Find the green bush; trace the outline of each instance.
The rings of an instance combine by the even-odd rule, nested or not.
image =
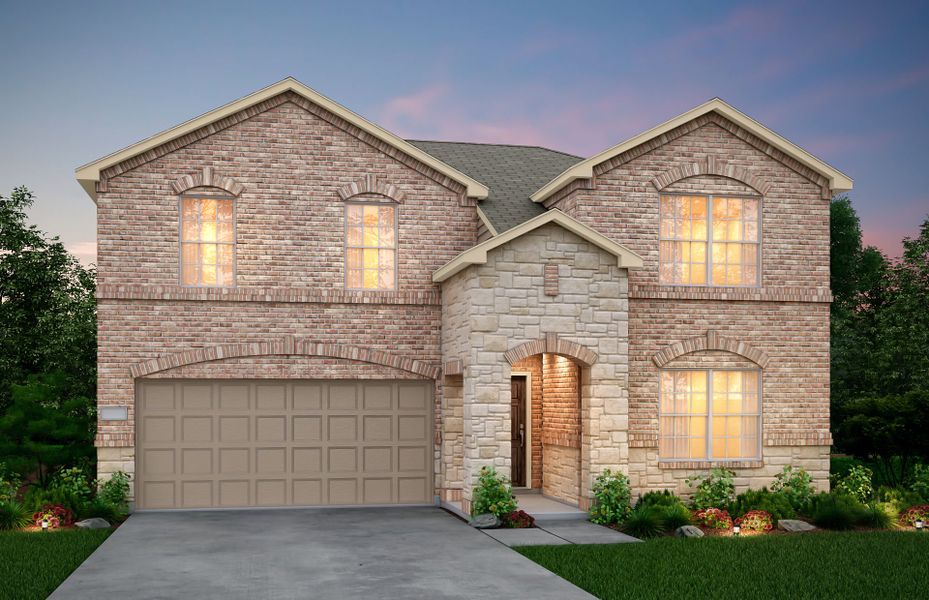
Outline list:
[[[873,471],[862,465],[856,465],[851,467],[847,473],[842,477],[836,479],[833,489],[840,494],[848,495],[853,497],[861,503],[866,502],[871,499],[873,492],[872,482],[873,478]]]
[[[0,501],[0,530],[15,530],[24,528],[32,523],[32,512],[23,505],[15,500]]]
[[[863,507],[857,499],[849,495],[833,493],[823,493],[814,497],[812,502],[813,512],[813,522],[820,527],[833,530],[846,530],[851,529],[862,519]]]
[[[0,502],[7,502],[15,499],[22,484],[22,480],[20,476],[12,470],[8,469],[5,463],[0,462]]]
[[[914,468],[910,489],[913,493],[919,495],[920,501],[929,503],[929,465],[917,464]]]
[[[118,471],[112,474],[110,478],[102,482],[98,482],[98,489],[96,497],[98,500],[111,506],[119,513],[124,513],[128,511],[128,501],[130,476],[122,471]],[[491,468],[491,474],[496,475]],[[512,508],[515,509],[515,499]],[[511,511],[506,511],[501,514],[506,514]]]
[[[90,501],[93,496],[93,492],[90,481],[86,471],[79,467],[70,467],[61,469],[53,476],[49,487],[53,489],[63,490],[73,497],[79,499],[85,503]]]
[[[882,502],[871,502],[864,507],[860,514],[857,523],[860,525],[880,529],[887,529],[891,528],[898,514],[891,504]]]
[[[480,471],[478,485],[473,489],[472,515],[476,515],[490,513],[502,520],[510,513],[516,510],[517,502],[511,492],[511,487],[508,479],[497,474],[494,468],[484,466]],[[112,479],[102,485],[98,494],[98,499],[110,505],[117,505],[113,501],[118,497],[115,489],[105,492],[104,488]],[[126,480],[126,493],[128,493],[128,480]],[[119,473],[113,475],[114,479]]]
[[[613,524],[623,522],[629,515],[631,511],[631,494],[628,477],[624,474],[605,469],[596,479],[592,487],[594,500],[589,512],[591,521],[600,524]]]
[[[126,516],[124,512],[119,510],[115,507],[95,497],[88,503],[84,507],[82,511],[78,513],[79,519],[87,519],[96,517],[104,519],[112,524]]]
[[[28,488],[23,498],[22,503],[29,511],[38,511],[42,506],[51,504],[60,505],[68,509],[75,514],[79,514],[83,509],[86,503],[83,499],[75,495],[69,490],[58,488],[50,488],[46,489],[33,485]]]
[[[738,496],[733,504],[732,515],[736,517],[740,517],[751,511],[760,510],[768,513],[772,516],[775,525],[779,520],[795,518],[796,514],[795,508],[785,492],[772,492],[763,487],[761,490],[749,490]]]
[[[812,477],[804,468],[800,467],[795,468],[790,465],[786,465],[780,473],[776,475],[772,487],[773,492],[783,493],[787,498],[795,510],[803,510],[809,502],[811,497],[815,494],[815,489],[812,484]]]
[[[682,526],[691,524],[692,520],[692,513],[683,503],[679,502],[676,504],[652,507],[660,512],[666,531],[673,531]]]
[[[884,486],[877,489],[875,493],[877,500],[889,507],[888,510],[898,514],[910,506],[914,505],[921,504],[923,501],[920,495],[914,491],[898,488],[893,488]]]
[[[636,507],[643,506],[657,506],[664,507],[673,506],[679,504],[683,504],[683,500],[669,490],[651,491],[639,496],[636,502]]]
[[[728,469],[720,468],[715,468],[708,473],[686,479],[687,484],[692,487],[697,487],[691,502],[692,507],[696,510],[711,508],[728,509],[734,499],[735,493],[733,479],[734,473]]]
[[[658,507],[646,506],[641,506],[631,511],[622,523],[621,529],[627,534],[637,538],[643,539],[656,537],[665,531],[666,526],[661,511]]]

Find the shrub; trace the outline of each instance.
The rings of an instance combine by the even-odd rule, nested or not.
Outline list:
[[[735,501],[732,512],[735,516],[741,516],[751,511],[760,510],[769,513],[772,517],[775,524],[782,519],[789,519],[796,516],[796,512],[787,495],[783,492],[772,492],[763,487],[761,490],[749,490],[738,496]]]
[[[19,490],[22,485],[22,480],[18,474],[8,469],[4,463],[0,462],[0,503],[7,502],[15,500]]]
[[[127,515],[123,512],[118,510],[112,506],[95,498],[85,505],[82,511],[77,515],[81,519],[87,519],[97,517],[105,520],[112,524],[113,523],[120,520]]]
[[[6,501],[0,502],[0,530],[16,530],[30,525],[32,522],[30,511],[22,504],[12,499]]]
[[[690,511],[683,503],[679,502],[678,503],[666,506],[653,507],[661,511],[661,517],[664,522],[664,526],[667,531],[672,531],[684,525],[689,525],[692,521],[692,516]]]
[[[517,509],[517,502],[512,494],[508,479],[497,474],[494,468],[485,466],[480,470],[478,486],[474,486],[472,508],[472,515],[490,513],[503,520],[505,516]],[[116,497],[115,491],[105,495],[103,485],[97,497],[107,503],[112,505],[111,499]],[[128,483],[125,488],[128,494]],[[120,473],[113,475],[114,479]],[[109,481],[103,484],[105,486]]]
[[[919,496],[922,502],[929,502],[929,465],[918,464],[914,467],[913,476],[910,486],[910,490],[915,494]]]
[[[47,520],[49,529],[54,529],[73,525],[74,519],[72,511],[67,508],[60,505],[50,504],[42,507],[32,515],[32,520],[36,526],[41,526],[43,521]]]
[[[59,488],[51,488],[45,489],[35,486],[30,486],[23,498],[23,503],[26,508],[31,511],[37,511],[46,505],[60,505],[68,509],[73,513],[79,513],[83,510],[85,503],[81,498],[77,497],[68,490]]]
[[[728,469],[720,468],[715,468],[708,473],[690,478],[685,481],[692,487],[697,486],[691,502],[693,508],[698,510],[709,508],[715,508],[728,509],[735,495],[733,479],[734,473]]]
[[[85,503],[90,501],[93,496],[93,491],[90,484],[90,480],[85,470],[79,467],[72,467],[70,468],[63,468],[56,473],[53,477],[49,487],[52,489],[62,490],[72,497],[80,500]]]
[[[772,485],[772,491],[782,493],[785,495],[795,510],[803,510],[807,505],[814,494],[815,490],[812,484],[812,478],[806,470],[801,467],[795,468],[790,465],[786,465],[783,469],[781,473],[777,474]]]
[[[896,512],[890,503],[875,502],[871,502],[864,507],[860,514],[857,523],[860,525],[880,529],[888,529],[892,527],[896,516]]]
[[[813,498],[813,521],[816,525],[826,529],[839,530],[849,530],[862,519],[863,506],[853,497],[845,494],[829,493],[824,493]]]
[[[679,504],[683,504],[683,500],[669,490],[660,491],[651,491],[639,496],[636,503],[636,507],[641,506],[657,506],[664,507],[673,506]]]
[[[661,534],[665,529],[665,523],[659,507],[643,506],[630,511],[622,524],[622,530],[629,535],[642,539],[655,537]]]
[[[594,501],[589,511],[591,521],[600,524],[613,524],[623,522],[629,515],[631,511],[631,495],[628,477],[624,474],[605,469],[596,479],[592,487]]]
[[[730,529],[732,526],[732,520],[729,514],[726,510],[715,508],[705,508],[694,513],[694,520],[700,525],[713,529]]]
[[[96,497],[98,500],[111,506],[119,513],[125,513],[128,509],[129,483],[130,479],[129,475],[122,471],[118,471],[112,474],[110,478],[102,482],[98,482],[98,489]],[[515,499],[512,502],[512,508],[501,512],[502,515],[512,511],[516,507]],[[509,487],[504,479],[500,482],[505,486],[507,495],[509,496]],[[496,478],[496,474],[490,469],[491,474]],[[483,478],[484,469],[482,469],[481,473]]]
[[[522,510],[516,510],[506,515],[502,520],[505,527],[512,528],[529,528],[534,527],[535,521],[534,517]]]
[[[917,520],[921,520],[925,523],[929,522],[929,505],[917,505],[908,508],[901,512],[899,519],[900,524],[905,526],[914,527]]]
[[[887,510],[893,513],[895,517],[905,509],[910,506],[916,505],[924,503],[922,497],[917,493],[913,491],[899,488],[893,488],[884,486],[877,489],[875,494],[878,500],[883,504],[887,506]]]
[[[872,470],[862,465],[856,465],[851,467],[845,476],[836,480],[834,487],[834,491],[846,495],[851,496],[861,503],[868,501],[872,497],[873,491],[872,484],[873,474]]]
[[[772,530],[774,525],[774,520],[772,516],[769,512],[762,510],[751,510],[735,520],[734,524],[739,525],[743,531],[762,532],[767,532]]]

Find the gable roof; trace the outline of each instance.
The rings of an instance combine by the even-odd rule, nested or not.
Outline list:
[[[465,186],[469,197],[481,199],[487,197],[489,191],[487,186],[335,102],[293,78],[289,77],[281,81],[129,146],[76,169],[76,178],[91,198],[96,202],[96,185],[103,170],[224,118],[287,91],[295,93],[331,112],[371,135],[407,154],[438,172]]]
[[[853,180],[843,173],[814,156],[718,98],[715,98],[668,121],[570,167],[541,187],[531,195],[531,199],[538,204],[566,185],[574,180],[592,178],[595,166],[662,135],[675,128],[706,114],[714,112],[733,122],[812,170],[822,175],[828,180],[830,189],[835,192],[852,190]]]
[[[505,232],[487,240],[463,252],[433,273],[433,282],[442,282],[473,264],[486,264],[488,252],[502,245],[549,223],[554,223],[617,257],[617,266],[624,268],[641,268],[643,263],[641,257],[624,246],[613,241],[590,227],[571,217],[557,209],[551,209]]]
[[[408,140],[412,144],[440,160],[486,184],[489,188],[489,195],[479,203],[479,209],[490,223],[491,233],[495,235],[508,230],[544,212],[544,206],[528,201],[533,192],[569,167],[583,160],[581,157],[537,146]]]

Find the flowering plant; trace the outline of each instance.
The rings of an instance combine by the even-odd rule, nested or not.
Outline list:
[[[48,527],[51,529],[72,525],[74,522],[74,517],[72,511],[59,504],[45,504],[39,510],[33,514],[33,521],[35,525],[41,527],[43,521],[48,521]]]
[[[507,514],[503,520],[505,527],[512,528],[529,528],[534,527],[535,519],[523,510],[516,510]]]
[[[485,466],[480,470],[478,485],[473,489],[472,515],[489,513],[501,519],[517,509],[517,502],[511,491],[510,483],[508,479],[496,473],[495,468]]]
[[[732,519],[726,510],[715,508],[708,508],[697,511],[694,515],[694,520],[700,525],[714,529],[728,529],[732,527]]]
[[[746,531],[767,532],[773,530],[773,519],[771,514],[762,510],[754,510],[749,512],[734,521],[735,525],[739,525],[742,529]]]
[[[929,505],[915,505],[901,512],[899,520],[902,525],[913,527],[917,520],[921,520],[925,523],[929,522]]]

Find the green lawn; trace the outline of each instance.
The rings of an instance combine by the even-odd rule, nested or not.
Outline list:
[[[748,537],[688,539],[664,538],[634,544],[519,547],[517,551],[601,599],[635,598],[639,599],[710,598],[716,599],[809,598],[896,598],[929,598],[929,533],[901,532],[850,532]]]
[[[77,529],[57,532],[0,532],[0,598],[13,600],[44,599],[94,551],[110,534],[112,530],[81,530]]]

